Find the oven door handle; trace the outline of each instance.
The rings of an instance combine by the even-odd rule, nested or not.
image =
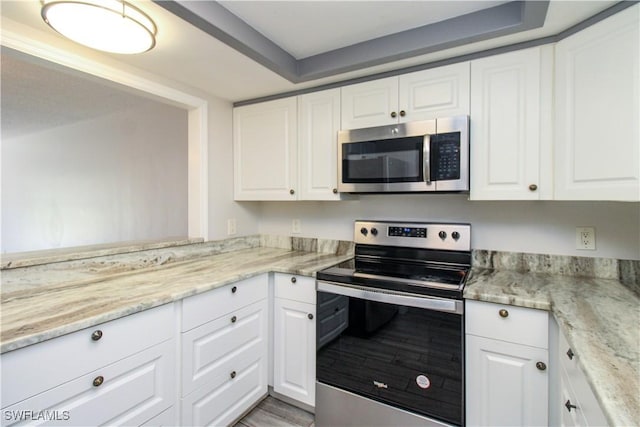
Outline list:
[[[332,282],[322,281],[317,281],[317,291],[340,295],[377,302],[414,307],[437,311],[452,313],[462,315],[464,311],[463,301],[459,300],[439,298],[429,296],[415,295],[387,290],[354,285],[340,284]]]

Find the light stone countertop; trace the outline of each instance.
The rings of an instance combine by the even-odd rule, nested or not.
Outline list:
[[[547,310],[553,314],[562,332],[578,357],[578,361],[611,426],[637,426],[640,422],[640,298],[617,280],[578,277],[482,269],[474,269],[464,291],[464,298],[469,299]]]
[[[265,237],[250,236],[223,243],[209,243],[181,246],[138,254],[122,255],[127,259],[105,257],[2,270],[0,352],[4,353],[219,287],[243,279],[271,271],[315,277],[315,272],[352,257],[334,242],[306,239],[296,241],[274,238],[265,245]],[[637,425],[640,418],[640,374],[639,363],[640,341],[640,298],[615,279],[582,278],[552,274],[474,268],[465,290],[464,298],[548,310],[554,315],[562,331],[579,358],[583,370],[612,426]]]

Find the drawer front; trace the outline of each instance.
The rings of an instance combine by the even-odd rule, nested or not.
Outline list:
[[[547,311],[499,304],[466,300],[465,305],[465,323],[466,333],[498,340],[548,349],[548,315]]]
[[[209,383],[182,399],[182,425],[187,426],[229,426],[264,396],[268,393],[267,378],[267,369],[266,358],[254,353],[255,357],[238,367],[236,378],[227,377],[224,381]]]
[[[238,373],[241,367],[257,357],[266,358],[268,330],[267,308],[269,303],[266,299],[240,309],[183,334],[182,347],[183,360],[182,365],[182,383],[183,397],[204,385],[210,383],[222,384],[228,380],[232,372]]]
[[[608,425],[607,421],[593,392],[582,370],[578,364],[579,354],[571,349],[564,335],[560,332],[559,343],[559,356],[562,376],[568,385],[568,389],[573,392],[576,408],[571,410],[576,412],[579,416],[583,417],[585,425],[600,426]],[[569,412],[564,405],[561,410],[567,412]]]
[[[169,340],[130,357],[102,368],[2,410],[2,425],[60,425],[64,426],[113,425],[139,425],[171,406],[176,399],[175,347],[175,340]],[[103,377],[103,382],[96,386],[98,377]]]
[[[7,353],[2,354],[0,361],[2,365],[2,406],[8,406],[52,388],[131,355],[171,338],[173,334],[175,321],[173,304],[167,304],[66,335]],[[101,332],[101,337],[97,340],[92,339],[93,332]]]
[[[205,293],[186,298],[182,303],[182,324],[181,331],[184,332],[204,324],[240,308],[254,303],[267,297],[268,293],[268,278],[267,274],[257,276],[236,282]]]
[[[279,273],[275,273],[275,292],[274,294],[276,298],[283,298],[311,304],[316,304],[316,294],[315,279],[310,277],[296,275],[292,275]]]

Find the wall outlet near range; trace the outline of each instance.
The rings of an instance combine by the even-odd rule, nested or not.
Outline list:
[[[301,233],[301,223],[300,219],[293,219],[292,222],[292,233],[297,234]]]
[[[227,234],[230,235],[235,235],[237,232],[236,223],[236,219],[234,218],[232,218],[227,220]]]
[[[576,227],[576,249],[581,250],[595,250],[596,248],[595,227]]]

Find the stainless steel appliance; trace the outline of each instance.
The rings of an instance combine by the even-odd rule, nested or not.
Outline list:
[[[320,427],[331,426],[397,426],[464,425],[464,306],[462,295],[471,262],[470,224],[441,224],[409,222],[355,221],[355,258],[317,272],[316,426]]]
[[[403,192],[461,192],[469,190],[469,116],[456,116],[446,118],[353,130],[347,130],[338,132],[339,154],[339,172],[338,189],[342,192],[360,193]]]

